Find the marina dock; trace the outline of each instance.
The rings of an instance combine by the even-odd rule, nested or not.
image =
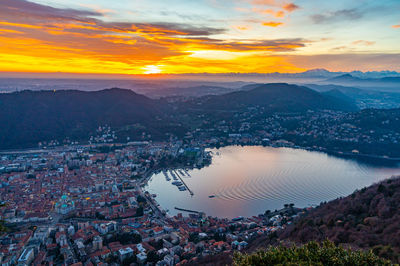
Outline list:
[[[179,179],[189,192],[192,197],[194,194],[193,192],[187,185],[183,180],[179,174],[175,171],[174,171],[176,175]]]
[[[183,211],[191,213],[199,214],[202,212],[187,209],[176,207],[175,208],[176,210]]]
[[[168,175],[166,171],[162,171],[167,181],[170,181],[171,180]]]
[[[177,170],[177,171],[181,176],[185,176],[185,173],[180,169]]]

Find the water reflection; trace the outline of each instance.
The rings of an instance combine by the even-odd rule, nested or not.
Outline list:
[[[195,195],[191,196],[188,190],[180,191],[177,186],[172,184],[173,180],[167,181],[163,173],[155,174],[151,179],[147,187],[148,191],[153,194],[157,194],[157,200],[163,208],[168,210],[171,215],[178,213],[174,208],[176,207],[205,212],[209,215],[221,217],[252,216],[263,212],[268,209],[272,210],[281,208],[285,203],[293,203],[298,207],[304,207],[350,194],[355,190],[396,174],[400,173],[400,168],[377,167],[359,163],[353,160],[334,157],[323,153],[306,151],[298,149],[251,146],[242,147],[236,146],[229,146],[217,150],[213,149],[213,161],[211,165],[202,169],[189,170],[190,177],[183,172],[175,171]]]

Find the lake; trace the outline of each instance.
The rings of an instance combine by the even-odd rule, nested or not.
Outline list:
[[[177,186],[171,184],[174,180],[168,170],[167,174],[172,179],[168,181],[162,172],[152,176],[145,189],[151,193],[157,195],[156,200],[169,215],[174,215],[180,212],[175,207],[204,212],[208,215],[223,218],[231,218],[239,216],[249,217],[263,213],[267,210],[281,209],[285,203],[294,203],[296,207],[306,207],[351,194],[355,190],[368,186],[378,181],[400,173],[400,167],[374,166],[366,165],[350,159],[342,159],[319,152],[288,148],[279,148],[256,146],[230,146],[218,149],[209,149],[214,155],[210,166],[199,169],[175,171],[183,180],[193,193],[193,196],[187,191],[180,191]]]

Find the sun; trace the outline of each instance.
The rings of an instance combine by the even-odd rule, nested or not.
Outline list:
[[[162,70],[161,70],[159,65],[148,65],[142,68],[144,70],[144,74],[157,74],[162,72]]]

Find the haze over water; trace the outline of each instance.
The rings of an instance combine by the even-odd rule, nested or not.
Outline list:
[[[199,211],[204,211],[207,215],[232,218],[238,216],[243,216],[247,217],[263,213],[268,209],[273,210],[282,208],[285,203],[294,203],[296,207],[305,207],[351,194],[355,190],[400,173],[400,168],[374,167],[359,163],[353,160],[337,158],[320,152],[314,152],[298,149],[251,146],[242,147],[238,146],[231,146],[218,149],[210,149],[214,153],[212,164],[206,168],[189,170],[191,177],[181,177],[194,193],[191,197],[188,191],[179,191],[177,187],[170,183],[174,180],[167,181],[162,173],[155,174],[150,180],[146,189],[153,194],[157,194],[157,201],[163,209],[168,209],[171,216],[181,212],[174,209],[176,207]],[[215,194],[214,198],[208,197]]]

